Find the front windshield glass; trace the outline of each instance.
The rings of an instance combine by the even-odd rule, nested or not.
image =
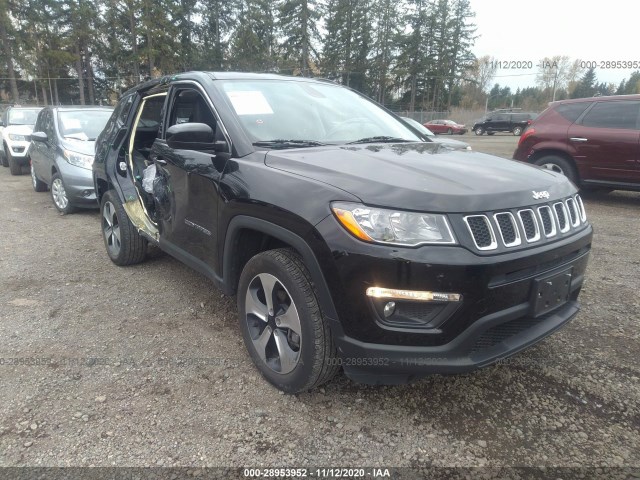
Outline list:
[[[61,135],[66,138],[87,141],[94,141],[103,129],[113,112],[107,108],[103,110],[88,110],[58,111],[58,128]]]
[[[8,116],[8,125],[28,125],[32,126],[35,125],[38,114],[41,109],[10,109]]]
[[[372,102],[346,88],[334,85],[297,81],[267,80],[220,81],[220,87],[253,143],[275,140],[304,140],[329,144],[342,144],[375,137],[403,141],[420,142],[420,138],[401,122]]]

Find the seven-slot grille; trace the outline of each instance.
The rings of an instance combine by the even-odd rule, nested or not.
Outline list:
[[[480,250],[494,250],[498,248],[498,238],[500,238],[502,245],[509,248],[521,245],[525,240],[528,244],[536,242],[543,238],[551,238],[561,233],[566,233],[572,228],[580,227],[586,220],[586,214],[582,200],[579,195],[548,205],[543,205],[536,208],[526,208],[511,212],[507,211],[495,213],[493,217],[494,223],[492,223],[489,216],[482,214],[470,215],[463,217],[476,247]]]

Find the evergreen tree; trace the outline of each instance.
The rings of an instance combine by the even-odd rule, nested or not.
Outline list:
[[[579,98],[592,97],[596,92],[596,76],[594,68],[590,68],[579,81],[570,98]]]

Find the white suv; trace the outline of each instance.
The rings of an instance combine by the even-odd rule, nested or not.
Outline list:
[[[11,175],[18,175],[22,173],[22,166],[28,165],[28,157],[27,153],[30,142],[30,136],[36,121],[37,116],[41,108],[37,107],[11,107],[4,112],[0,124],[0,132],[2,139],[0,154],[3,166],[10,167]]]

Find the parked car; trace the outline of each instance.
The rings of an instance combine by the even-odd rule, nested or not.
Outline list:
[[[464,125],[451,120],[432,120],[423,124],[423,125],[436,134],[450,134],[448,135],[456,134],[463,135],[468,131],[467,127]]]
[[[516,136],[520,136],[530,123],[537,117],[537,113],[529,112],[497,111],[488,114],[482,119],[474,123],[473,130],[477,136],[486,133],[491,136],[497,132],[510,132]]]
[[[419,131],[426,141],[438,143],[455,150],[472,150],[471,146],[465,142],[437,136],[426,127],[414,119],[407,117],[401,117],[407,124]]]
[[[0,126],[2,141],[2,149],[0,153],[1,160],[4,167],[9,167],[12,175],[20,175],[22,172],[22,167],[28,165],[28,157],[27,153],[29,144],[29,136],[32,131],[38,114],[41,108],[37,107],[20,107],[12,106],[5,111],[0,122]]]
[[[532,163],[565,175],[577,185],[590,188],[633,190],[640,190],[640,95],[597,97],[553,102],[532,124],[520,139],[513,156],[515,159]]]
[[[286,392],[302,392],[329,380],[341,366],[351,379],[368,383],[395,383],[432,373],[466,372],[495,362],[534,344],[575,317],[593,234],[575,186],[562,175],[517,162],[479,153],[454,151],[423,141],[395,115],[353,90],[327,81],[264,74],[189,72],[149,81],[125,93],[98,139],[93,174],[101,209],[101,229],[107,254],[113,263],[124,266],[144,261],[147,245],[154,244],[208,277],[228,295],[237,295],[240,331],[253,362],[266,380]]]
[[[94,159],[95,140],[104,127],[114,109],[106,107],[74,107],[46,107],[39,114],[31,138],[29,153],[31,160],[31,174],[33,189],[38,192],[44,192],[50,187],[52,201],[59,212],[67,214],[72,212],[78,207],[98,207],[94,187],[91,167]]]

